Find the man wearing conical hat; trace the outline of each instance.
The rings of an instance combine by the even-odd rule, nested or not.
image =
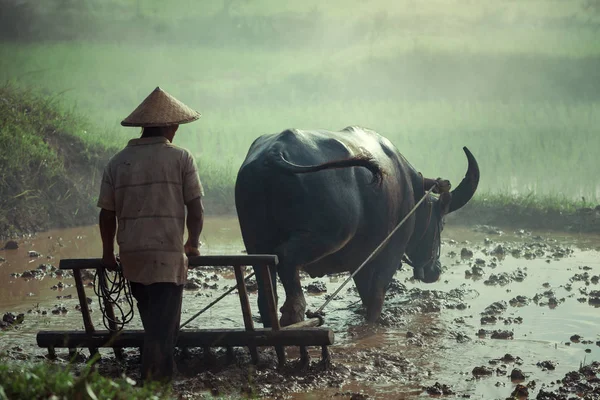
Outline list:
[[[121,122],[122,126],[143,127],[140,139],[130,140],[125,148],[111,158],[104,171],[98,204],[101,209],[99,223],[103,246],[102,263],[108,269],[113,270],[117,268],[114,245],[115,235],[119,246],[119,256],[124,277],[130,282],[132,294],[136,301],[145,332],[142,356],[142,380],[170,381],[174,373],[173,353],[179,328],[183,287],[187,279],[188,256],[199,255],[199,238],[203,225],[203,208],[201,200],[203,191],[192,155],[185,149],[175,146],[172,142],[179,125],[197,120],[201,115],[157,87],[130,115]],[[184,226],[188,228],[188,237],[184,244]]]

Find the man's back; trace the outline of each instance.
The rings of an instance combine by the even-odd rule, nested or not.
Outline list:
[[[202,195],[202,188],[199,182],[193,158],[188,151],[173,145],[163,136],[130,140],[127,147],[113,157],[106,168],[98,206],[115,212],[118,219],[117,240],[125,275],[129,280],[142,283],[163,282],[184,283],[187,271],[187,259],[184,254],[183,238],[185,222],[185,203]]]

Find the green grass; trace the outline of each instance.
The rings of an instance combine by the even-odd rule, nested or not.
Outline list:
[[[393,62],[385,59],[346,68],[342,79],[329,70],[310,66],[311,72],[283,74],[294,56],[256,51],[238,54],[239,59],[248,56],[244,63],[255,65],[248,71],[241,71],[239,79],[229,78],[226,71],[198,63],[197,76],[185,76],[189,68],[181,56],[208,58],[223,65],[233,65],[234,51],[215,50],[212,54],[206,49],[180,49],[162,45],[153,49],[174,60],[176,66],[172,72],[165,66],[149,66],[138,73],[134,65],[150,63],[154,52],[131,49],[132,57],[127,57],[128,48],[122,45],[90,44],[83,49],[66,44],[21,46],[5,45],[12,52],[14,65],[29,66],[34,59],[45,60],[48,71],[44,73],[19,75],[17,71],[5,73],[21,85],[45,89],[50,93],[62,93],[59,97],[63,103],[76,105],[78,111],[85,113],[101,129],[77,129],[73,131],[89,143],[121,146],[140,132],[136,129],[119,127],[118,123],[158,84],[203,113],[201,120],[181,127],[175,142],[190,149],[201,162],[201,173],[207,187],[230,186],[251,142],[260,134],[277,132],[290,127],[340,129],[348,125],[360,125],[373,128],[392,140],[416,167],[430,175],[444,175],[456,182],[464,172],[464,160],[460,149],[464,144],[474,152],[481,164],[483,190],[535,190],[541,194],[560,193],[596,197],[598,183],[596,156],[591,149],[600,147],[600,102],[575,100],[580,94],[600,89],[600,81],[574,80],[581,90],[564,93],[561,99],[555,88],[544,86],[545,82],[560,79],[554,75],[535,81],[523,76],[516,84],[513,80],[491,82],[482,78],[472,78],[470,88],[454,88],[452,72],[437,80],[441,95],[436,99],[436,89],[425,84],[426,76],[420,84],[410,80],[392,80]],[[455,55],[434,54],[423,56],[436,59],[435,65],[451,58],[460,61]],[[552,65],[564,64],[556,74],[564,75],[577,70],[564,61]],[[579,62],[589,71],[600,67],[599,63]],[[481,91],[482,101],[461,92]],[[369,71],[378,67],[377,79],[367,80]],[[260,79],[260,70],[270,63],[272,68]],[[511,72],[517,71],[519,63],[515,61]],[[94,68],[94,81],[87,77]],[[500,93],[506,93],[506,99],[498,99]],[[434,79],[440,70],[429,73]],[[32,64],[31,68],[38,69],[41,65]],[[525,93],[533,86],[533,94]],[[470,79],[462,79],[464,86]]]
[[[110,379],[102,376],[86,367],[80,375],[76,376],[68,367],[43,363],[1,362],[0,367],[0,399],[22,400],[45,399],[51,398],[60,399],[166,399],[173,398],[170,389],[157,384],[149,385],[142,387],[134,386],[135,382],[128,378]]]

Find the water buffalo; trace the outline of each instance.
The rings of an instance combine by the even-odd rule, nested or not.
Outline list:
[[[277,271],[285,290],[286,299],[281,309],[281,326],[303,321],[306,306],[299,275],[300,267],[312,277],[355,270],[410,211],[429,188],[439,181],[425,178],[405,159],[391,142],[374,131],[358,127],[349,127],[337,132],[318,130],[287,130],[278,134],[262,135],[254,141],[238,173],[235,189],[235,200],[242,236],[248,254],[276,254],[280,261]],[[443,216],[465,205],[475,193],[479,180],[478,163],[465,146],[468,165],[466,176],[455,190],[442,192],[439,197],[431,195],[392,237],[386,246],[355,276],[354,281],[370,322],[379,319],[387,289],[405,254],[414,268],[414,277],[427,283],[436,282],[441,274],[439,255]],[[264,327],[272,326],[258,273],[259,288],[258,304]]]

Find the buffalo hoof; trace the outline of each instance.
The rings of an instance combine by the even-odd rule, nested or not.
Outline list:
[[[284,327],[290,325],[303,321],[304,319],[306,307],[306,303],[304,299],[296,299],[288,301],[288,299],[280,309],[282,315],[280,319],[280,326]]]
[[[304,320],[304,315],[303,313],[297,314],[298,313],[293,314],[289,314],[283,313],[280,319],[280,326],[283,327],[295,324]]]

